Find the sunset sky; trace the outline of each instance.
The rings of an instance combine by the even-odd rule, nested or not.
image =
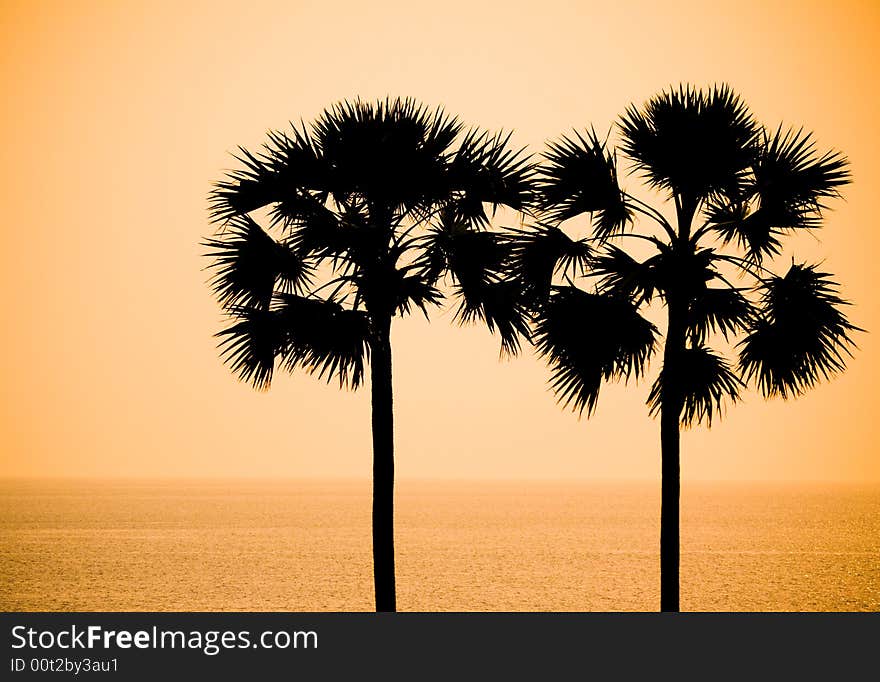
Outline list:
[[[573,128],[607,130],[628,104],[642,102],[669,84],[727,82],[745,98],[758,120],[773,127],[781,122],[814,130],[820,147],[839,149],[850,157],[854,179],[818,233],[791,241],[779,263],[822,260],[843,285],[854,323],[868,329],[846,374],[795,401],[765,401],[754,389],[715,426],[694,428],[683,437],[683,479],[880,481],[880,343],[880,297],[876,292],[880,258],[880,94],[875,73],[880,62],[880,4],[873,2],[462,2],[124,2],[5,2],[0,5],[0,81],[2,85],[2,286],[5,318],[0,359],[0,476],[366,476],[370,475],[369,392],[346,393],[307,375],[278,376],[270,392],[258,393],[236,380],[218,358],[213,336],[223,322],[207,285],[200,241],[213,232],[207,218],[207,193],[233,161],[235,146],[257,147],[270,129],[286,128],[289,120],[312,120],[325,106],[347,97],[412,96],[456,114],[469,124],[514,131],[514,142],[540,153],[545,141]],[[395,322],[393,331],[398,471],[401,478],[659,478],[659,426],[644,407],[650,383],[604,387],[595,417],[580,419],[555,405],[544,364],[528,351],[512,361],[499,361],[497,341],[481,328],[457,329],[450,311]]]

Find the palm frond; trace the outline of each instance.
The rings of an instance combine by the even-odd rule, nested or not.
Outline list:
[[[517,282],[493,279],[461,290],[460,301],[455,317],[462,325],[478,321],[483,322],[493,334],[497,331],[501,340],[502,355],[514,355],[520,350],[520,337],[528,337],[529,331],[528,323],[529,311],[523,300],[521,289]]]
[[[214,238],[206,240],[203,244],[210,250],[205,254],[213,260],[209,266],[215,272],[209,283],[222,306],[227,307],[243,304],[267,308],[277,286],[282,291],[299,291],[310,283],[314,267],[305,259],[296,254],[288,245],[276,241],[248,216],[234,216]]]
[[[687,327],[692,340],[698,344],[703,344],[710,334],[721,333],[725,340],[730,336],[746,329],[750,323],[754,314],[754,307],[738,288],[713,288],[707,287],[698,293],[691,302],[688,313]]]
[[[443,294],[420,274],[405,275],[402,271],[397,271],[400,273],[396,288],[397,292],[397,304],[394,311],[399,315],[409,315],[415,307],[428,317],[427,306],[437,306],[443,302]]]
[[[283,293],[277,295],[270,310],[247,306],[241,306],[233,310],[235,324],[217,334],[221,339],[222,356],[234,373],[260,390],[269,387],[273,374],[276,356],[289,372],[299,367],[328,380],[338,379],[340,386],[356,389],[363,381],[365,361],[369,353],[369,324],[367,316],[363,311],[347,309],[332,301]]]
[[[225,179],[216,184],[209,197],[212,222],[224,222],[235,216],[241,216],[274,203],[287,200],[298,188],[322,187],[326,183],[327,169],[307,132],[293,127],[292,136],[281,132],[270,133],[269,140],[257,154],[240,147],[235,157],[242,167],[228,172]]]
[[[752,178],[736,197],[729,200],[721,200],[709,210],[709,221],[725,242],[735,242],[744,248],[751,259],[758,262],[765,256],[777,255],[781,250],[779,237],[786,230],[817,228],[821,226],[821,215],[826,199],[839,196],[839,188],[851,181],[847,160],[841,153],[830,151],[819,155],[812,135],[801,130],[783,130],[780,126],[772,136],[764,130],[752,170]]]
[[[646,102],[641,108],[631,105],[621,119],[622,150],[633,162],[635,167],[651,185],[687,199],[694,204],[717,194],[736,195],[754,159],[759,129],[744,102],[726,85],[716,86],[706,92],[689,85],[661,92]]]
[[[562,221],[586,213],[590,213],[596,235],[603,238],[623,230],[632,219],[632,213],[619,186],[615,158],[598,138],[595,131],[591,130],[584,137],[576,131],[574,137],[564,136],[550,144],[538,177],[537,186],[540,206],[551,220]]]
[[[851,333],[862,330],[851,323],[840,309],[849,304],[838,296],[838,286],[828,274],[818,270],[818,265],[793,264],[784,277],[771,277],[762,282],[761,309],[750,326],[747,337],[739,344],[741,373],[749,380],[756,379],[764,396],[778,395],[785,399],[802,394],[823,379],[827,379],[845,368],[846,360],[855,346]]]
[[[275,360],[286,342],[287,330],[276,311],[252,306],[241,306],[234,309],[233,324],[215,335],[221,339],[219,345],[222,359],[241,380],[250,383],[258,390],[269,389],[274,372]]]
[[[623,296],[638,304],[645,302],[650,302],[658,288],[657,277],[654,268],[655,259],[649,259],[643,262],[638,261],[621,249],[612,245],[606,245],[604,251],[592,259],[592,272],[600,277],[598,287],[601,292],[614,296]]]
[[[335,234],[341,227],[355,222],[348,214],[338,213],[327,206],[327,195],[323,192],[313,192],[293,187],[285,197],[273,204],[270,213],[273,224],[284,226],[291,236],[291,242],[295,244],[298,251],[305,253],[321,250],[325,245],[326,239],[325,234]]]
[[[586,292],[573,286],[555,287],[547,303],[541,308],[535,327],[533,341],[539,353],[549,364],[552,374],[551,384],[561,403],[581,413],[586,409],[589,414],[594,410],[603,379],[640,377],[655,347],[656,328],[637,313],[637,308],[625,299]]]
[[[311,217],[301,216],[294,222],[288,224],[289,237],[287,243],[296,253],[317,259],[345,260],[355,265],[364,266],[373,260],[377,252],[377,243],[387,236],[369,228],[362,216],[326,210],[314,213]]]
[[[451,274],[457,285],[466,296],[468,288],[478,288],[503,271],[511,249],[508,240],[499,233],[470,229],[467,224],[448,214],[444,214],[439,225],[433,226],[420,241],[422,252],[417,262],[428,281],[435,281],[445,273]]]
[[[446,115],[442,109],[431,110],[412,99],[388,99],[384,101],[366,102],[360,100],[340,102],[323,113],[312,126],[312,136],[326,166],[331,169],[326,188],[336,196],[346,197],[354,194],[370,198],[371,208],[392,211],[433,202],[443,196],[447,160],[452,143],[463,127],[456,119]]]
[[[695,423],[705,423],[710,427],[714,417],[721,414],[726,399],[735,402],[739,399],[739,390],[743,387],[743,383],[724,359],[709,348],[702,345],[685,349],[679,357],[679,370],[675,378],[671,379],[664,368],[652,386],[647,403],[652,416],[659,414],[664,401],[667,400],[672,387],[669,381],[674,381],[675,388],[683,402],[680,419],[682,426],[689,427]]]
[[[288,372],[300,367],[329,381],[336,377],[341,387],[357,388],[363,381],[365,361],[368,357],[370,332],[368,316],[364,311],[348,309],[333,301],[303,297],[291,294],[282,294],[277,297],[276,311],[287,332],[286,342],[280,356]]]
[[[474,129],[467,133],[449,160],[446,170],[446,191],[454,197],[448,204],[457,219],[475,227],[483,227],[489,222],[484,205],[489,204],[493,210],[500,206],[505,206],[519,211],[526,210],[533,200],[532,182],[535,166],[523,149],[517,150],[509,147],[510,135],[498,134],[491,136],[485,132]]]
[[[447,272],[453,279],[453,296],[459,301],[455,319],[462,323],[470,323],[478,320],[484,322],[492,333],[497,330],[501,338],[503,352],[513,354],[519,350],[519,337],[527,335],[528,330],[526,300],[521,286],[517,281],[504,281],[503,276],[508,264],[512,247],[508,238],[498,233],[468,229],[465,223],[445,222],[440,226],[432,228],[423,243],[425,251],[415,265],[427,282],[433,282]]]
[[[573,240],[560,229],[551,225],[541,224],[534,227],[515,232],[511,231],[508,235],[511,247],[509,259],[508,275],[521,286],[523,293],[536,302],[544,300],[549,295],[554,275],[558,273],[569,274],[582,274],[589,262],[591,251],[587,240]]]
[[[752,203],[747,199],[741,198],[731,201],[720,196],[708,204],[707,211],[707,222],[719,236],[724,244],[733,243],[744,250],[749,261],[760,264],[764,257],[772,257],[781,253],[780,230],[768,220],[769,214],[752,210]]]
[[[816,224],[813,220],[824,207],[825,199],[839,196],[839,188],[851,181],[847,159],[839,152],[830,151],[819,155],[812,134],[799,130],[783,130],[780,126],[771,137],[765,131],[764,140],[754,166],[754,189],[760,203],[759,211],[763,211],[767,216],[766,221],[778,228],[810,227]]]

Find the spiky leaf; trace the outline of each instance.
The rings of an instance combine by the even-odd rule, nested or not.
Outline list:
[[[633,217],[618,183],[616,163],[613,155],[606,150],[604,143],[599,140],[593,129],[584,136],[576,132],[574,137],[563,136],[557,141],[551,142],[538,178],[540,205],[550,219],[562,221],[586,213],[591,214],[596,236],[604,237],[623,230]]]
[[[677,395],[682,402],[680,421],[683,426],[689,427],[695,423],[705,423],[710,426],[714,418],[721,413],[725,400],[736,402],[739,397],[739,391],[743,384],[724,359],[705,346],[685,348],[678,358],[678,370],[673,377],[665,366],[651,388],[648,401],[651,416],[659,414],[664,401],[671,399],[673,393]]]
[[[258,389],[268,388],[273,375],[276,356],[289,372],[298,367],[328,380],[338,379],[340,386],[357,388],[362,381],[369,347],[369,331],[368,318],[363,311],[347,309],[335,302],[289,294],[278,294],[270,310],[242,305],[234,310],[234,325],[220,332],[222,355],[233,371],[243,380],[253,384]]]
[[[241,147],[235,157],[242,167],[229,172],[226,178],[216,185],[210,196],[211,217],[214,222],[224,222],[236,216],[242,216],[274,203],[290,200],[300,188],[320,187],[327,181],[328,169],[306,131],[294,128],[291,136],[281,132],[271,133],[261,152],[255,154]]]
[[[780,231],[767,219],[767,215],[751,209],[751,202],[747,199],[741,198],[730,202],[724,197],[710,203],[707,212],[708,223],[720,237],[723,244],[733,243],[744,250],[749,261],[760,264],[763,258],[778,255],[781,251]]]
[[[813,136],[801,130],[785,130],[779,127],[773,135],[764,132],[752,169],[752,177],[738,196],[726,202],[722,201],[710,209],[710,221],[725,242],[735,241],[744,247],[751,259],[759,262],[765,256],[777,255],[780,251],[780,236],[785,230],[815,228],[821,226],[821,213],[826,199],[839,196],[839,188],[850,181],[847,158],[837,152],[818,153]]]
[[[427,306],[438,306],[444,298],[440,291],[419,275],[407,275],[400,271],[399,281],[397,285],[397,304],[395,308],[396,314],[404,316],[410,314],[413,308],[417,308],[427,317]]]
[[[241,304],[268,307],[277,285],[283,291],[299,291],[310,283],[313,271],[312,265],[285,244],[277,242],[255,222],[247,216],[236,216],[216,236],[204,243],[209,249],[207,255],[214,259],[209,267],[215,271],[210,283],[221,304],[226,307]]]
[[[509,259],[509,276],[520,285],[524,293],[535,301],[543,301],[549,295],[554,275],[558,273],[582,274],[589,262],[591,250],[586,240],[574,240],[556,226],[542,224],[529,229],[510,233],[511,252]]]
[[[654,349],[656,329],[652,324],[639,315],[636,307],[624,299],[586,292],[572,286],[555,287],[546,305],[542,307],[535,326],[534,341],[537,349],[549,364],[552,372],[551,383],[561,403],[580,413],[585,409],[590,414],[595,407],[602,379],[640,377]]]
[[[327,110],[314,122],[312,136],[324,164],[330,169],[326,189],[339,198],[355,195],[369,197],[373,210],[395,210],[399,207],[409,208],[436,200],[438,190],[442,192],[445,170],[445,156],[462,125],[440,109],[432,111],[410,99],[389,99],[375,103],[358,101],[342,102]]]
[[[455,317],[462,323],[467,324],[478,320],[484,322],[492,334],[498,332],[501,341],[502,353],[511,355],[520,351],[520,337],[527,337],[529,332],[528,324],[529,314],[522,297],[522,290],[516,282],[492,280],[477,287],[469,287],[467,295],[462,296]]]
[[[593,273],[600,276],[599,283],[599,290],[614,296],[625,297],[639,304],[650,301],[658,287],[657,277],[654,264],[657,259],[649,259],[643,262],[638,261],[623,250],[615,246],[607,245],[603,252],[593,259],[592,268]]]
[[[450,274],[466,296],[469,288],[476,289],[503,271],[510,252],[510,246],[507,240],[497,233],[470,229],[465,223],[444,221],[441,225],[432,228],[421,241],[423,252],[419,259],[418,264],[427,278],[435,280],[446,273]]]
[[[758,212],[763,213],[765,221],[777,228],[815,227],[825,199],[838,196],[840,187],[848,183],[850,179],[847,159],[838,152],[830,151],[819,155],[812,135],[801,130],[783,130],[780,126],[772,136],[766,134],[754,167],[754,190],[760,202]]]
[[[692,204],[720,193],[730,196],[737,193],[754,158],[756,136],[759,130],[745,104],[727,85],[721,85],[705,91],[688,86],[665,91],[653,97],[641,107],[629,106],[620,123],[623,139],[622,150],[634,162],[635,166],[651,184],[683,198]]]
[[[707,288],[698,293],[691,302],[688,313],[687,327],[692,339],[699,344],[704,343],[710,334],[721,333],[726,340],[729,336],[744,330],[748,327],[754,313],[753,306],[740,290],[731,288]]]
[[[470,226],[483,227],[489,222],[483,205],[488,204],[494,209],[501,205],[517,210],[525,210],[533,200],[532,180],[534,165],[523,150],[510,149],[510,135],[497,134],[493,136],[478,130],[472,130],[464,138],[449,162],[447,174],[449,189],[456,197],[448,203],[457,218]]]
[[[818,265],[792,264],[785,277],[770,277],[762,282],[761,308],[746,337],[739,345],[741,370],[748,379],[755,379],[765,396],[779,395],[784,399],[802,394],[823,378],[827,379],[845,368],[846,360],[855,346],[851,333],[861,330],[850,322],[841,309],[849,304],[838,296],[838,286],[827,273],[818,270]]]
[[[268,389],[274,373],[275,359],[285,344],[286,336],[286,329],[277,312],[259,307],[241,306],[236,309],[232,325],[215,335],[220,338],[219,348],[223,359],[233,372],[243,381],[250,383],[259,390]]]

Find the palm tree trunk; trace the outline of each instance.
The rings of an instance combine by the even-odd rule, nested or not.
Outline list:
[[[374,337],[371,344],[371,375],[373,462],[373,497],[372,520],[374,576],[376,611],[396,611],[396,590],[394,556],[393,500],[394,480],[393,413],[392,388],[392,360],[390,340],[391,316],[386,316],[374,325]]]
[[[662,477],[660,558],[661,584],[661,611],[678,612],[680,608],[680,435],[679,426],[683,400],[679,377],[681,372],[679,359],[685,347],[687,305],[673,299],[667,301],[669,313],[663,367],[664,381],[661,408],[661,473]]]
[[[661,611],[679,612],[680,608],[680,481],[680,440],[678,416],[675,412],[664,405],[661,409],[662,489],[661,498],[661,568]]]

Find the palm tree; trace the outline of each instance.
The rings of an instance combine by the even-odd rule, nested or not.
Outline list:
[[[820,227],[825,202],[849,181],[848,161],[837,152],[818,153],[812,136],[800,130],[768,129],[756,123],[745,104],[726,85],[704,91],[684,86],[659,93],[641,107],[630,106],[619,121],[619,153],[631,163],[629,170],[644,181],[663,204],[655,207],[620,188],[616,153],[592,131],[563,137],[550,145],[536,180],[541,222],[518,235],[511,273],[528,295],[534,314],[533,343],[551,367],[553,387],[560,401],[580,413],[594,411],[602,380],[640,378],[658,343],[659,330],[639,312],[656,298],[666,306],[666,325],[662,369],[647,398],[651,414],[660,416],[662,465],[661,552],[661,610],[679,611],[679,564],[680,428],[704,421],[709,426],[726,401],[735,402],[748,381],[755,381],[765,396],[795,397],[842,369],[853,345],[850,334],[858,329],[844,316],[837,286],[817,265],[792,262],[784,274],[773,273],[769,260],[780,254],[782,236]],[[559,225],[588,213],[591,236],[573,240]],[[733,364],[707,343],[719,335],[739,357]],[[642,245],[644,258],[630,248],[621,245]],[[662,209],[675,208],[671,219]],[[588,284],[579,289],[575,278]]]
[[[366,361],[371,369],[373,469],[373,558],[376,611],[396,611],[393,522],[394,471],[391,319],[443,303],[443,281],[450,281],[460,323],[480,320],[499,333],[504,350],[516,350],[525,315],[511,285],[501,279],[509,247],[500,233],[488,230],[490,216],[499,205],[522,211],[530,198],[532,165],[522,152],[509,149],[509,137],[471,130],[439,109],[431,111],[408,98],[380,102],[343,102],[325,110],[308,129],[304,124],[288,133],[274,131],[258,155],[242,149],[238,158],[244,168],[231,172],[212,191],[212,219],[221,228],[207,243],[214,270],[213,289],[231,323],[220,333],[222,354],[234,373],[260,390],[269,387],[276,365],[289,371],[299,368],[354,390],[361,385]]]

